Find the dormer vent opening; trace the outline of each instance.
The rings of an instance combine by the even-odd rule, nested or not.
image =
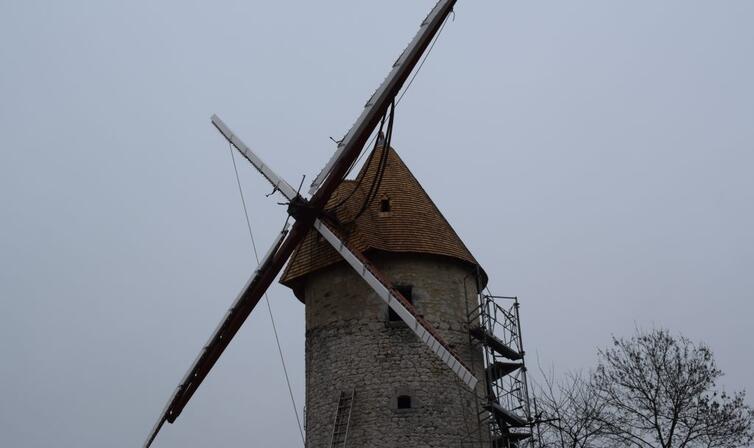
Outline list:
[[[389,197],[384,197],[380,200],[379,211],[380,216],[389,216],[391,212],[392,208],[392,206],[391,201]]]

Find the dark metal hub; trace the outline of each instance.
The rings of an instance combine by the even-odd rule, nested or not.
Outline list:
[[[312,223],[318,216],[320,211],[316,208],[312,206],[308,200],[300,196],[299,196],[290,201],[287,211],[289,215],[293,217],[297,221],[308,222]]]

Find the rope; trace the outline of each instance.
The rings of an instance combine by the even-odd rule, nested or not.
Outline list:
[[[278,334],[275,321],[267,292],[265,292],[264,296],[271,322],[277,347],[292,405],[303,445],[305,446],[305,438],[296,404],[293,393]],[[229,141],[229,148],[233,165],[238,188],[250,237],[255,258],[258,265],[260,262],[247,207],[243,192],[232,146]]]

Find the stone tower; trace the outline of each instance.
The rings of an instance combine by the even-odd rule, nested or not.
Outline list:
[[[353,394],[348,423],[348,447],[451,447],[472,446],[468,440],[480,438],[478,415],[481,409],[473,394],[458,379],[374,294],[372,290],[317,233],[311,232],[293,256],[281,279],[306,306],[306,447],[311,448],[330,448],[341,393]],[[362,251],[414,305],[418,312],[435,327],[480,380],[476,394],[484,397],[483,355],[480,348],[469,342],[467,314],[477,306],[477,283],[486,283],[486,275],[418,182],[392,148],[376,147],[355,180],[344,180],[328,204],[328,213],[336,219],[349,244]]]

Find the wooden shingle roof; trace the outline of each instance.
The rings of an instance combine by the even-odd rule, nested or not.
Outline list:
[[[428,254],[454,258],[473,266],[479,265],[462,241],[394,150],[388,147],[381,179],[370,203],[364,204],[369,192],[378,179],[379,168],[385,149],[379,146],[371,153],[355,180],[344,180],[329,200],[325,211],[338,222],[340,232],[354,248],[364,252],[375,251]],[[292,288],[296,296],[303,301],[303,282],[308,274],[344,260],[312,229],[293,254],[280,280],[282,284]],[[487,275],[480,269],[485,284]],[[390,211],[383,211],[388,206]]]

